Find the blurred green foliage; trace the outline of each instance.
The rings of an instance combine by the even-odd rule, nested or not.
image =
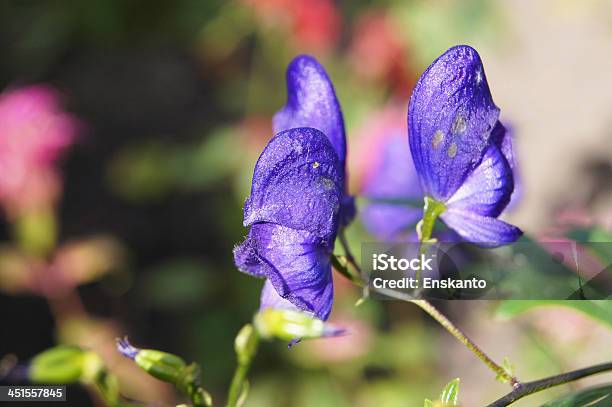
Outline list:
[[[562,397],[542,405],[542,407],[578,407],[582,406],[597,407],[604,407],[609,406],[612,402],[612,385],[604,385],[595,387],[584,389]]]
[[[508,300],[500,302],[496,312],[498,316],[502,318],[510,318],[535,308],[546,306],[551,306],[564,307],[581,312],[599,322],[612,327],[612,301],[606,300]]]

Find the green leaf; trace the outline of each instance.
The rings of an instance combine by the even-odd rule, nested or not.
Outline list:
[[[456,406],[458,402],[458,397],[460,378],[456,378],[449,382],[445,387],[442,392],[440,396],[440,400],[447,405],[452,406]]]
[[[600,386],[588,388],[562,397],[558,399],[548,402],[540,407],[606,407],[612,405],[612,383]]]
[[[568,307],[583,313],[588,316],[597,321],[612,327],[612,301],[608,300],[599,300],[595,301],[581,300],[506,300],[501,302],[496,311],[497,316],[504,318],[511,318],[517,315],[535,308],[545,306],[561,306]]]
[[[425,399],[424,403],[424,407],[434,407],[434,403],[430,400],[429,399]]]

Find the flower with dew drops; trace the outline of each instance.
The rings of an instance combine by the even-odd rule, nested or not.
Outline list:
[[[261,311],[268,308],[299,310],[310,313],[322,320],[326,320],[331,312],[333,300],[332,272],[330,259],[339,225],[339,217],[344,185],[343,171],[338,156],[328,138],[319,130],[312,128],[295,128],[281,132],[273,137],[262,153],[255,166],[251,192],[244,205],[244,225],[251,228],[245,241],[234,249],[235,263],[241,271],[254,276],[266,279],[261,297]]]
[[[320,130],[330,141],[338,157],[342,176],[344,180],[342,185],[341,220],[341,225],[346,227],[355,215],[355,209],[354,198],[347,194],[346,161],[347,150],[344,121],[340,105],[335,93],[333,85],[323,66],[313,57],[306,55],[301,55],[293,59],[287,68],[286,77],[288,98],[284,107],[275,114],[273,121],[273,128],[275,134],[284,130],[301,127],[311,127]]]
[[[451,48],[433,62],[421,76],[414,90],[410,101],[408,115],[408,128],[410,149],[426,200],[425,222],[429,213],[434,219],[438,216],[465,240],[487,247],[494,247],[515,241],[522,233],[520,229],[497,218],[509,203],[514,187],[514,179],[512,169],[513,160],[511,146],[505,138],[509,136],[499,121],[499,110],[493,101],[480,57],[474,49],[468,46],[458,46]],[[431,231],[431,224],[423,223],[425,238]]]

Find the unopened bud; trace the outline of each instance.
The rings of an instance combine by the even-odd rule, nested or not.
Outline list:
[[[249,364],[256,352],[259,339],[257,333],[251,324],[247,324],[240,330],[235,339],[234,345],[239,364],[244,365]]]
[[[58,346],[47,350],[39,354],[33,358],[30,364],[28,376],[33,383],[57,384],[67,384],[76,382],[80,380],[83,372],[86,352],[77,347],[67,346]]]
[[[166,382],[176,384],[183,374],[186,364],[183,359],[175,355],[157,350],[149,349],[139,349],[132,346],[126,338],[117,340],[117,347],[120,353],[134,361],[141,368],[154,377]]]
[[[325,323],[325,322],[306,313],[298,311],[268,308],[255,315],[254,322],[255,328],[260,335],[265,338],[276,338],[291,341],[296,339],[306,339],[330,336],[337,336],[345,334],[345,330]]]

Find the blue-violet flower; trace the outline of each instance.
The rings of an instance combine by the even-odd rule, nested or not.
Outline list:
[[[421,76],[414,90],[410,101],[408,115],[409,143],[413,159],[426,199],[432,199],[440,209],[439,217],[464,239],[488,247],[493,247],[515,241],[522,233],[517,227],[497,219],[509,202],[514,188],[512,167],[513,159],[506,133],[498,120],[500,111],[493,102],[481,60],[477,52],[469,46],[457,46],[450,49],[433,62]]]
[[[251,228],[248,237],[234,251],[235,263],[240,270],[251,275],[267,279],[262,292],[260,308],[295,309],[312,313],[318,318],[326,320],[330,313],[333,300],[333,288],[330,258],[339,226],[339,216],[343,193],[344,178],[340,160],[329,139],[319,130],[312,128],[295,128],[278,133],[267,145],[256,164],[253,177],[251,193],[244,206],[244,225]]]
[[[347,192],[347,178],[345,174],[347,148],[344,121],[340,105],[332,83],[324,68],[314,57],[307,55],[301,55],[294,58],[288,66],[286,71],[287,101],[284,107],[276,113],[273,119],[273,129],[275,134],[285,130],[301,127],[309,127],[318,129],[326,135],[338,156],[341,170],[344,180],[341,207],[341,224],[346,227],[355,215],[354,197],[349,196]]]

